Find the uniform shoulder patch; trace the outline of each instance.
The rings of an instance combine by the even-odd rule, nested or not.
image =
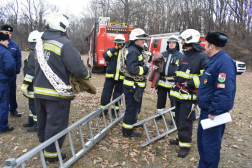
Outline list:
[[[226,78],[226,74],[224,73],[219,73],[218,80],[218,81],[222,83],[225,82]]]
[[[225,88],[225,84],[221,83],[218,83],[217,86],[217,88]]]

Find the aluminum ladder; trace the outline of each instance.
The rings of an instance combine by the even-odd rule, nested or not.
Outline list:
[[[125,99],[123,94],[105,106],[94,111],[89,114],[76,122],[67,128],[28,152],[16,159],[14,158],[10,158],[5,161],[5,168],[11,168],[16,167],[20,165],[21,168],[25,168],[25,162],[30,159],[35,155],[39,153],[40,154],[40,158],[43,168],[47,168],[43,152],[44,148],[53,143],[55,143],[56,148],[59,160],[60,167],[63,168],[69,167],[71,165],[84,154],[99,141],[106,135],[108,134],[108,130],[121,120],[124,116],[124,112],[126,108],[125,105]],[[64,163],[63,162],[58,142],[58,139],[65,135],[69,136],[68,137],[72,155],[73,156]],[[79,136],[82,146],[81,150],[76,153],[73,142],[71,133],[75,129],[77,129],[77,135],[73,136]],[[87,128],[86,135],[89,134],[89,139],[85,142],[82,129],[86,124]],[[117,102],[119,105],[119,114],[116,113],[115,103]],[[104,117],[104,110],[108,108],[109,117]],[[115,118],[112,117],[112,105],[114,108]],[[103,115],[103,119],[98,120],[98,116],[102,113]],[[120,106],[122,101],[123,108]],[[94,128],[99,131],[93,131]],[[103,130],[101,126],[105,128]]]
[[[152,116],[136,123],[132,126],[136,126],[140,124],[143,124],[143,127],[148,140],[140,145],[142,147],[143,147],[165,136],[168,137],[168,134],[177,130],[177,128],[174,119],[173,119],[171,111],[175,109],[175,105],[174,107],[168,109],[158,114]],[[153,121],[154,123],[155,128],[157,136],[150,137],[148,129],[146,123],[150,121]],[[165,127],[166,132],[160,133],[159,129],[157,125],[157,121],[154,119],[159,116],[162,116],[162,120]],[[172,121],[173,124],[171,129],[169,129],[166,121],[165,118],[164,114],[167,114],[165,113],[170,113],[170,114]],[[195,111],[196,119],[198,119],[200,115],[200,111],[198,105],[195,107]]]

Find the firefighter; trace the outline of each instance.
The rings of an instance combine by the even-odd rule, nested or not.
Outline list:
[[[197,90],[199,86],[200,82],[200,77],[203,73],[205,65],[207,64],[208,56],[202,50],[206,49],[200,45],[200,34],[197,30],[191,29],[187,29],[184,31],[182,31],[179,37],[183,40],[180,42],[185,50],[184,52],[185,56],[181,60],[175,76],[175,83],[172,88],[170,92],[171,98],[175,100],[175,108],[176,124],[178,131],[178,137],[174,140],[170,140],[170,144],[175,145],[179,145],[180,150],[177,157],[185,158],[190,150],[192,139],[192,134],[193,122],[196,118],[194,109],[190,116],[188,115],[196,102],[197,98]]]
[[[178,68],[180,60],[184,57],[184,53],[183,55],[179,50],[179,44],[178,39],[177,37],[173,35],[167,41],[167,46],[166,50],[161,54],[164,56],[165,60],[163,71],[161,72],[157,88],[158,99],[157,102],[157,110],[156,114],[160,113],[164,111],[166,104],[167,96],[167,92],[170,100],[171,107],[175,106],[175,102],[174,100],[170,98],[170,90],[174,83],[175,72]],[[158,120],[162,119],[162,116],[159,116],[155,118]],[[175,116],[175,111],[172,111],[172,114],[174,118]]]
[[[17,74],[21,73],[20,72],[20,69],[22,65],[21,58],[22,58],[20,49],[19,48],[17,44],[12,40],[11,39],[12,34],[13,30],[13,27],[7,24],[3,24],[2,26],[1,24],[1,32],[8,34],[9,34],[9,40],[8,51],[10,52],[14,59],[16,64],[15,74],[14,75],[10,81],[9,83],[10,87],[10,96],[9,107],[10,115],[16,117],[21,117],[21,114],[16,111],[18,110],[16,110],[18,107],[16,99],[16,84]]]
[[[4,133],[5,132],[13,131],[15,129],[11,126],[8,126],[9,105],[9,95],[10,87],[9,82],[14,75],[15,67],[16,67],[14,59],[11,54],[8,50],[7,48],[9,43],[9,35],[4,33],[0,32],[0,134]]]
[[[236,89],[236,64],[234,60],[227,54],[225,52],[224,48],[227,42],[227,36],[222,33],[213,31],[209,31],[206,37],[206,54],[210,57],[209,61],[206,66],[200,82],[200,86],[198,90],[198,103],[201,111],[198,128],[197,137],[197,141],[200,158],[198,168],[217,168],[219,163],[220,157],[221,142],[225,128],[225,124],[224,124],[207,129],[203,130],[201,124],[201,120],[209,118],[213,121],[217,115],[227,112],[233,108],[234,101]]]
[[[24,96],[28,98],[29,109],[29,113],[28,122],[23,124],[24,127],[31,127],[26,130],[29,132],[37,132],[37,117],[36,112],[34,99],[33,82],[34,77],[35,59],[34,57],[35,53],[35,49],[37,38],[41,37],[41,33],[36,30],[35,30],[30,33],[28,38],[29,46],[28,50],[32,51],[31,52],[27,57],[24,62],[24,79],[22,87],[21,85],[21,89],[23,92]]]
[[[125,97],[126,104],[126,108],[122,126],[122,132],[124,137],[140,137],[141,134],[133,131],[133,124],[137,122],[137,117],[140,112],[141,108],[143,92],[146,85],[146,79],[148,71],[148,55],[144,51],[144,43],[148,36],[141,28],[137,28],[131,31],[129,42],[128,40],[125,44],[127,49],[124,56],[124,61],[127,71],[128,72],[124,72],[125,78],[123,82],[123,90]],[[141,54],[145,53],[146,55]]]
[[[43,46],[40,46],[37,39],[36,51],[38,51],[38,46],[44,48],[44,52],[42,57],[45,60],[41,60],[41,52],[36,52],[35,61],[34,89],[35,103],[38,125],[38,135],[40,143],[42,143],[68,127],[70,106],[71,100],[75,97],[69,95],[63,96],[63,93],[58,92],[55,87],[53,81],[47,76],[51,75],[56,76],[67,85],[69,85],[69,77],[71,73],[77,77],[88,79],[91,74],[84,64],[78,51],[72,42],[67,37],[66,30],[69,26],[69,22],[67,17],[59,13],[52,13],[46,17],[46,31],[42,34]],[[53,143],[44,149],[45,160],[49,162],[59,161],[58,160],[55,144]],[[60,150],[62,147],[65,139],[65,135],[58,140]],[[44,70],[44,66],[49,66],[53,72]],[[61,153],[62,159],[66,159],[66,154]],[[38,62],[38,57],[42,62]]]
[[[103,107],[109,103],[111,98],[112,93],[113,91],[113,100],[120,96],[123,92],[123,79],[125,78],[122,72],[120,72],[120,61],[119,57],[120,53],[125,41],[125,39],[123,35],[117,35],[114,40],[115,46],[107,49],[103,54],[103,56],[108,63],[108,67],[107,65],[105,80],[102,94],[101,99],[101,107]],[[119,108],[119,107],[118,103],[115,104],[116,111],[118,114]],[[113,110],[112,111],[112,116],[115,117],[114,106],[112,106]],[[105,110],[104,113],[106,116],[109,110]],[[100,117],[104,116],[100,113]]]

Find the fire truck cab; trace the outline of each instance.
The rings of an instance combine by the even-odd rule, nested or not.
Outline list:
[[[168,33],[162,34],[150,35],[150,36],[147,40],[146,42],[148,47],[148,50],[154,55],[155,52],[161,52],[161,53],[165,51],[167,46],[167,41],[170,36],[174,35],[178,37],[179,36],[179,32],[175,32],[173,33]],[[201,44],[204,48],[205,47],[205,43],[206,43],[204,34],[201,34],[200,41],[201,41],[200,46]],[[181,40],[179,39],[180,48],[180,52],[184,51],[183,50],[181,43]]]
[[[121,34],[125,37],[125,41],[128,41],[130,32],[135,28],[135,25],[126,26],[125,23],[121,22],[110,22],[110,18],[108,17],[99,17],[99,21],[95,21],[95,22],[89,36],[86,37],[86,42],[90,47],[88,57],[87,64],[92,70],[92,72],[103,72],[107,64],[104,58],[103,57],[103,53],[109,48],[114,46],[114,39],[116,35]]]

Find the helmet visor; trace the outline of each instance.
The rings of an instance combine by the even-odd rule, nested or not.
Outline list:
[[[115,39],[114,42],[117,43],[123,43],[126,42],[122,39]]]
[[[144,39],[148,37],[148,34],[144,33],[144,34],[137,35],[136,37],[140,38],[139,39],[143,37]]]

